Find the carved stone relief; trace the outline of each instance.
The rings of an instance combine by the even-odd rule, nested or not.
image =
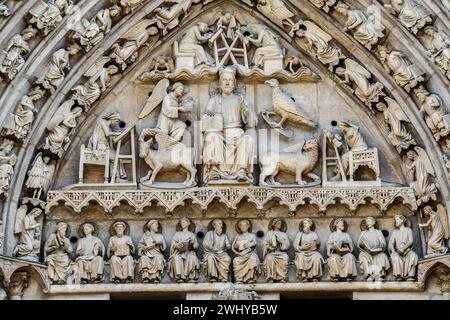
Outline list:
[[[54,284],[65,284],[70,266],[70,256],[73,251],[72,245],[67,235],[70,231],[67,224],[62,222],[57,225],[55,232],[47,239],[45,246],[45,252],[46,256],[45,260],[48,265],[47,270],[49,278]]]

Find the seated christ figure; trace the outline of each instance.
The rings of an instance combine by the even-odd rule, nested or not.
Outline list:
[[[236,71],[231,68],[226,68],[220,71],[219,88],[219,93],[211,97],[206,109],[206,113],[202,118],[202,128],[205,133],[203,148],[204,179],[206,183],[216,180],[248,183],[252,182],[253,167],[255,156],[256,142],[254,137],[251,133],[256,126],[257,122],[256,114],[248,108],[244,95],[241,95],[236,92]]]

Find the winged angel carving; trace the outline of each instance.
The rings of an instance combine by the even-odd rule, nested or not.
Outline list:
[[[56,162],[51,160],[49,157],[45,156],[40,152],[36,157],[28,173],[28,178],[26,182],[26,188],[33,190],[33,194],[32,198],[36,199],[40,199],[42,195],[46,196],[45,195],[49,188],[52,181],[56,166]]]
[[[144,159],[151,169],[145,178],[140,179],[142,184],[151,185],[155,182],[156,177],[160,170],[165,169],[173,170],[179,168],[187,172],[187,177],[183,184],[186,186],[191,186],[195,184],[195,179],[196,171],[194,163],[194,154],[193,149],[188,147],[181,143],[187,125],[179,119],[179,112],[191,112],[194,104],[193,99],[189,97],[185,97],[187,91],[182,83],[176,83],[171,86],[169,80],[163,78],[155,87],[150,97],[147,101],[139,117],[141,119],[145,118],[153,112],[158,106],[162,106],[156,127],[149,129],[144,129],[141,134],[139,141],[140,151],[140,157]],[[158,146],[157,150],[152,150],[151,147],[156,142]]]

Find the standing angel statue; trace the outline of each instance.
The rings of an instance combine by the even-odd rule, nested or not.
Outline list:
[[[61,105],[56,113],[51,119],[49,123],[46,128],[48,132],[48,134],[45,140],[43,148],[50,151],[59,157],[63,155],[71,141],[70,136],[71,132],[77,125],[77,119],[83,112],[82,108],[78,107],[72,108],[75,103],[73,100],[68,100]]]
[[[48,156],[44,156],[40,152],[36,157],[33,163],[31,168],[28,172],[28,178],[26,182],[26,187],[33,190],[33,194],[32,198],[37,199],[41,199],[41,196],[46,194],[50,186],[55,171],[56,165],[56,161],[50,162],[50,158]]]
[[[409,174],[409,178],[412,182],[409,184],[415,191],[417,199],[417,204],[420,205],[428,202],[432,200],[437,200],[437,189],[436,185],[433,181],[433,177],[435,177],[435,172],[431,162],[425,150],[419,147],[415,147],[414,150],[409,150],[403,158],[404,163]]]
[[[427,206],[422,210],[423,215],[428,216],[428,220],[424,223],[419,224],[419,227],[429,229],[429,234],[427,240],[427,253],[426,257],[429,257],[437,255],[444,254],[448,252],[448,248],[445,243],[449,238],[449,226],[447,212],[444,206],[439,203],[435,212],[431,206]]]
[[[410,121],[403,111],[399,104],[393,99],[385,96],[385,101],[387,104],[387,106],[383,103],[376,104],[379,111],[383,112],[384,119],[389,128],[390,132],[388,137],[391,142],[396,148],[398,153],[409,148],[412,145],[416,145],[416,141],[412,136],[409,130],[406,128],[404,123],[410,123]]]

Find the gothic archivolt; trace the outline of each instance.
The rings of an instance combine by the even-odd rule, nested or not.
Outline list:
[[[448,25],[427,5],[412,0],[365,3],[361,1],[236,1],[225,9],[225,1],[189,0],[172,3],[160,1],[111,1],[108,7],[73,1],[37,1],[33,4],[10,0],[1,4],[3,49],[0,61],[2,115],[0,185],[2,198],[2,242],[4,255],[47,265],[47,276],[52,284],[120,282],[182,282],[232,281],[237,283],[311,281],[417,281],[416,266],[447,253],[448,242],[448,150],[450,129],[447,110],[449,74]],[[23,19],[24,23],[12,29],[12,21]]]

